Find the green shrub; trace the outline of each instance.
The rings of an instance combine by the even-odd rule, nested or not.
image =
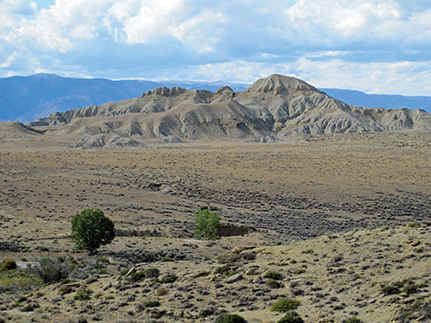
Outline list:
[[[264,278],[268,278],[276,280],[280,280],[282,278],[282,274],[281,274],[277,272],[269,272],[265,274]]]
[[[75,295],[74,298],[75,300],[79,300],[82,301],[90,299],[90,295],[92,292],[92,291],[87,289],[87,290],[78,291]]]
[[[404,287],[403,291],[409,295],[416,293],[417,293],[417,290],[421,287],[423,287],[423,285],[412,284],[408,284],[408,285]]]
[[[232,254],[228,254],[218,255],[216,258],[217,261],[222,264],[232,264],[241,261],[248,261],[256,259],[256,255],[252,253],[240,253],[242,254],[230,253]]]
[[[144,272],[133,272],[133,273],[129,275],[128,280],[131,282],[138,282],[144,280],[146,277]]]
[[[161,280],[159,281],[162,283],[172,283],[176,281],[178,277],[176,275],[172,274],[168,274],[168,275],[163,276]]]
[[[158,288],[160,289],[156,290],[156,296],[164,296],[168,294],[168,289],[162,288]]]
[[[364,322],[356,317],[352,317],[348,319],[345,323],[362,323]]]
[[[302,253],[309,254],[314,254],[315,253],[313,249],[308,249],[306,250]]]
[[[271,306],[270,311],[282,313],[285,313],[289,311],[297,309],[300,305],[300,301],[295,299],[283,298],[281,298]]]
[[[155,278],[159,276],[160,274],[160,273],[159,269],[155,268],[147,268],[149,269],[145,269],[143,273],[144,273],[146,279],[147,278]]]
[[[168,256],[164,257],[163,257],[161,261],[164,262],[174,262],[176,261],[172,258]]]
[[[144,307],[148,308],[151,307],[156,307],[160,306],[160,302],[158,301],[147,301],[145,302],[144,303]]]
[[[386,295],[391,295],[400,293],[400,292],[399,288],[395,286],[385,285],[381,290],[382,293]]]
[[[69,285],[64,285],[60,287],[58,293],[61,294],[68,294],[72,292],[73,291],[73,287]]]
[[[217,269],[217,272],[222,275],[228,275],[231,270],[231,266],[228,264],[225,265]]]
[[[288,313],[288,314],[277,322],[278,323],[304,323],[303,319],[297,314],[295,313]]]
[[[244,323],[246,322],[244,318],[236,314],[229,314],[223,313],[218,316],[216,320],[216,323]]]
[[[23,296],[22,296],[18,298],[15,303],[15,306],[19,306],[19,304],[21,304],[23,302],[27,301],[27,297]]]
[[[15,260],[11,259],[4,259],[2,265],[1,269],[4,270],[12,270],[17,268],[17,265]]]
[[[202,206],[199,211],[195,213],[195,219],[194,221],[196,225],[195,234],[196,239],[215,239],[217,236],[217,231],[220,226],[220,215],[214,212],[209,213],[208,207]]]
[[[79,250],[88,250],[90,254],[94,254],[100,246],[108,244],[115,238],[114,223],[104,215],[102,211],[98,209],[85,209],[80,213],[75,215],[72,219],[72,233],[71,238],[76,244],[76,248]]]
[[[273,279],[268,279],[265,283],[268,287],[273,288],[280,288],[280,283],[277,281]]]
[[[21,312],[30,312],[34,311],[34,307],[30,304],[25,305],[23,308],[20,309]]]
[[[216,311],[212,308],[208,308],[201,310],[199,314],[200,314],[201,317],[207,317],[213,315],[215,312]]]

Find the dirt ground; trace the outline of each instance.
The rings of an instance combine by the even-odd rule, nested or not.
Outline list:
[[[178,144],[150,144],[136,148],[83,150],[67,148],[69,143],[50,136],[0,141],[0,208],[1,258],[48,252],[60,254],[71,250],[73,246],[69,239],[71,217],[86,208],[98,208],[114,221],[120,233],[112,244],[101,249],[101,255],[114,256],[125,249],[132,250],[144,247],[148,250],[185,248],[195,257],[208,261],[217,255],[238,245],[263,246],[275,245],[367,227],[392,226],[429,220],[431,207],[431,133],[398,133],[390,134],[370,133],[300,137],[285,143],[257,144],[237,142],[194,142]],[[233,225],[233,236],[223,238],[214,245],[193,240],[193,225],[194,213],[203,204],[219,207],[222,223]],[[139,261],[129,257],[117,270],[127,268]],[[250,234],[239,235],[245,227]],[[318,311],[311,316],[318,317]]]

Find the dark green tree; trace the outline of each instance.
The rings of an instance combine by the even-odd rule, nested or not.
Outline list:
[[[95,254],[100,246],[108,244],[115,238],[114,223],[107,217],[104,214],[100,209],[85,209],[80,213],[75,215],[72,219],[72,232],[71,239],[75,242],[77,250],[88,250],[90,255]]]
[[[199,211],[195,213],[195,219],[194,221],[196,225],[195,234],[196,239],[213,239],[217,237],[217,230],[220,226],[220,216],[215,212],[209,212],[208,207],[202,206]]]

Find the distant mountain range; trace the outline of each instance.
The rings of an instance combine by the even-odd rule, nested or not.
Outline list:
[[[227,85],[235,92],[245,91],[250,85],[223,82],[161,81],[155,82],[151,81],[129,80],[114,81],[106,79],[84,79],[66,78],[51,74],[39,74],[25,77],[16,76],[7,78],[0,78],[0,121],[14,121],[27,122],[46,117],[54,112],[61,112],[91,106],[101,105],[108,102],[125,100],[139,97],[144,93],[162,87],[179,87],[189,90],[199,89],[215,92],[220,88]],[[361,107],[370,107],[390,109],[397,108],[422,109],[431,113],[431,97],[425,96],[410,96],[375,94],[367,94],[359,91],[335,89],[319,89],[332,97],[349,104]]]

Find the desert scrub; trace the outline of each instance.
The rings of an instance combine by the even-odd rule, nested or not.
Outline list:
[[[286,316],[279,320],[277,323],[304,323],[304,320],[295,312],[290,313],[286,314]]]
[[[162,288],[158,288],[160,289],[157,289],[155,293],[157,297],[158,296],[164,296],[168,294],[168,289]]]
[[[69,258],[65,257],[57,256],[49,256],[36,258],[34,259],[33,266],[28,269],[32,274],[36,276],[45,284],[50,283],[59,282],[67,278],[71,269],[70,264]]]
[[[87,289],[85,290],[79,291],[75,294],[74,299],[75,300],[83,301],[86,300],[90,299],[90,295],[92,292],[91,290]]]
[[[307,271],[303,268],[298,269],[294,270],[291,272],[296,275],[299,275],[306,272]]]
[[[356,317],[352,317],[348,319],[345,323],[362,323],[364,322]]]
[[[27,301],[27,297],[26,296],[22,296],[20,297],[16,300],[15,305],[16,307],[20,305],[22,303],[26,301]]]
[[[268,279],[265,283],[268,287],[276,289],[274,288],[280,288],[280,286],[281,286],[279,282],[273,279]]]
[[[232,269],[230,264],[227,264],[225,265],[221,267],[220,267],[216,270],[217,272],[218,273],[222,275],[228,275],[231,271]]]
[[[270,278],[268,279],[278,280],[282,279],[282,274],[277,272],[267,272],[264,276],[264,278]]]
[[[172,283],[176,281],[178,277],[175,275],[173,274],[169,274],[164,276],[159,280],[161,283]]]
[[[69,285],[64,285],[59,288],[58,293],[59,294],[63,295],[64,294],[68,294],[72,292],[73,292],[73,287]]]
[[[385,295],[390,295],[399,294],[400,292],[399,288],[395,286],[388,285],[384,285],[386,286],[382,287],[381,292]]]
[[[156,307],[160,306],[160,302],[158,301],[150,301],[152,300],[144,302],[144,307],[148,308],[152,307]]]
[[[304,254],[313,254],[316,252],[312,249],[308,249],[302,252]]]
[[[297,309],[300,305],[301,304],[299,300],[286,298],[281,298],[271,306],[270,311],[282,313],[285,313],[289,311]]]
[[[1,269],[6,271],[8,270],[12,270],[17,268],[17,265],[15,260],[11,259],[4,259],[2,263]]]
[[[229,314],[223,313],[218,316],[215,322],[218,323],[244,323],[246,322],[244,318],[236,314]]]
[[[157,278],[160,274],[160,273],[159,269],[155,268],[148,268],[143,271],[143,273],[145,276],[145,278]]]
[[[161,261],[164,262],[174,262],[176,261],[172,258],[168,256],[166,256],[162,258]]]
[[[144,272],[135,272],[131,274],[130,274],[128,278],[128,281],[131,282],[138,282],[143,280],[147,277],[146,276]]]

